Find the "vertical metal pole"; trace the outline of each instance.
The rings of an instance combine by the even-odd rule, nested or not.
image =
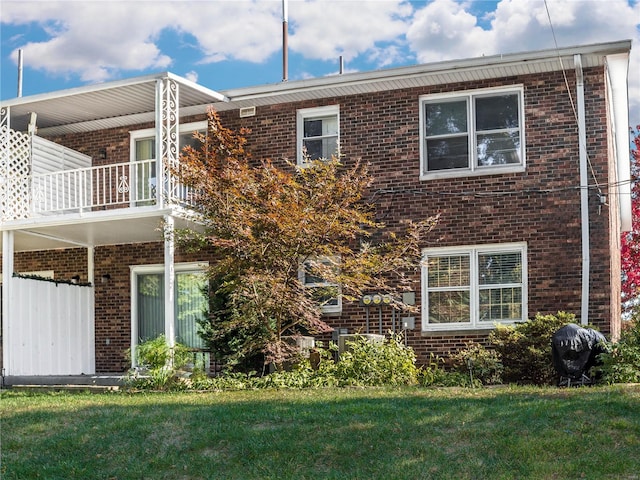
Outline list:
[[[18,76],[17,93],[17,97],[22,97],[23,72],[23,50],[19,48],[18,53]]]
[[[283,15],[282,19],[283,37],[283,76],[282,81],[284,82],[288,81],[288,0],[282,0],[282,7]]]
[[[370,333],[370,329],[369,310],[369,306],[365,307],[366,315],[366,332],[367,334]]]

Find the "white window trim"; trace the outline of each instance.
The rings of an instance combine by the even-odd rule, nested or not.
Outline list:
[[[296,128],[297,132],[297,141],[296,145],[297,157],[297,166],[305,166],[306,164],[303,157],[303,145],[304,121],[306,118],[323,116],[336,115],[338,127],[337,141],[338,147],[338,152],[335,154],[339,156],[340,142],[340,105],[332,105],[328,106],[316,107],[297,110],[297,124]]]
[[[157,129],[153,128],[147,128],[149,129],[134,130],[130,131],[130,161],[135,163],[135,158],[136,150],[135,146],[137,140],[156,138]],[[202,131],[207,129],[207,121],[200,121],[198,122],[193,122],[181,124],[179,126],[179,134],[181,135],[187,133],[198,131]]]
[[[341,286],[338,284],[328,282],[314,283],[305,283],[305,279],[304,262],[301,262],[301,265],[298,271],[298,278],[300,282],[305,288],[324,287],[337,287],[337,305],[325,305],[321,306],[322,313],[329,314],[342,313],[342,293]],[[338,265],[340,264],[340,257],[326,257],[323,256],[319,257],[312,257],[307,260],[320,261],[325,258],[329,259],[333,264]]]
[[[426,248],[422,251],[421,274],[422,320],[422,331],[426,332],[472,330],[487,330],[495,328],[495,323],[479,322],[479,285],[477,276],[478,268],[478,255],[486,253],[521,252],[522,266],[522,319],[518,321],[505,321],[499,323],[504,325],[515,324],[528,319],[528,271],[527,248],[526,241],[516,243],[509,243],[447,247]],[[470,309],[472,317],[469,322],[459,323],[431,324],[428,320],[429,316],[427,264],[426,260],[427,256],[444,256],[458,254],[470,255],[471,266],[470,291]]]
[[[431,180],[435,179],[489,175],[524,172],[526,168],[526,149],[524,107],[524,88],[522,84],[500,87],[469,90],[439,94],[424,95],[419,97],[420,175],[420,180]],[[493,94],[508,93],[519,93],[519,119],[522,163],[516,164],[476,167],[475,162],[476,149],[475,140],[475,130],[472,115],[474,108],[471,98],[479,96],[489,96]],[[425,103],[437,100],[456,99],[466,99],[470,102],[467,111],[469,130],[469,152],[473,156],[470,168],[464,168],[426,172],[426,152],[424,107]]]
[[[130,312],[131,320],[131,354],[132,367],[136,367],[135,356],[135,350],[137,346],[138,330],[138,321],[137,316],[138,312],[137,297],[137,276],[143,274],[165,274],[165,264],[149,264],[147,265],[130,265],[130,284],[131,306]],[[208,267],[208,262],[187,262],[174,264],[174,275],[178,273],[193,272],[204,272]]]

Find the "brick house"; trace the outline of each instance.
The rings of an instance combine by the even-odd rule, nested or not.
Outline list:
[[[401,220],[440,215],[440,221],[423,246],[423,259],[406,302],[415,302],[421,313],[410,315],[387,308],[372,294],[369,305],[336,300],[326,305],[327,322],[350,333],[405,329],[408,344],[415,349],[420,363],[463,347],[467,341],[484,341],[496,322],[514,323],[539,313],[574,312],[582,323],[590,322],[612,338],[620,329],[620,233],[630,229],[629,156],[627,77],[630,40],[610,43],[444,62],[371,72],[349,74],[218,92],[167,73],[3,101],[0,106],[0,193],[2,244],[2,316],[3,376],[71,375],[125,372],[131,365],[124,352],[142,339],[161,334],[198,348],[195,319],[202,306],[203,267],[212,259],[211,252],[183,253],[161,230],[188,226],[189,194],[171,175],[167,166],[179,162],[179,151],[195,132],[205,129],[206,106],[213,105],[228,128],[249,127],[248,144],[254,158],[300,159],[303,145],[312,156],[329,156],[339,146],[346,163],[358,157],[371,163],[377,216],[394,230]]]

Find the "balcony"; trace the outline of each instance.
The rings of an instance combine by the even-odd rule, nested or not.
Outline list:
[[[161,181],[162,188],[158,190],[158,168],[156,159],[97,166],[93,166],[91,157],[36,136],[10,130],[2,133],[8,138],[9,150],[5,155],[5,164],[10,167],[0,176],[0,221],[4,223],[16,220],[115,209],[169,205],[189,207],[193,192],[178,183],[170,174]]]

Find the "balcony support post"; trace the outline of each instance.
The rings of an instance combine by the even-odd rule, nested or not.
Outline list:
[[[170,215],[164,216],[164,268],[165,322],[165,337],[171,349],[175,346],[175,268],[174,264],[175,258],[174,229],[174,218]]]
[[[177,82],[167,77],[156,81],[156,159],[157,163],[156,170],[157,174],[156,201],[159,206],[163,207],[165,203],[175,197],[173,176],[172,171],[178,164],[179,152],[179,88]]]

